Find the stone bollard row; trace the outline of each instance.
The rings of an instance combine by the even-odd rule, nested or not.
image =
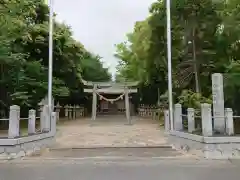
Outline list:
[[[78,119],[76,118],[83,117],[85,115],[84,112],[84,108],[80,106],[76,105],[78,106],[74,106],[66,105],[64,108],[65,113],[65,117],[67,117],[69,119]]]
[[[211,136],[213,136],[213,121],[211,104],[203,103],[205,104],[201,104],[201,110],[202,130],[202,135],[206,137]],[[174,123],[173,123],[175,132],[176,131],[181,131],[183,130],[182,113],[182,108],[181,104],[175,104],[174,107]],[[225,110],[226,134],[230,136],[234,134],[234,133],[233,112],[231,108],[226,108]],[[192,133],[196,130],[195,125],[195,111],[192,107],[187,109],[188,129],[188,133]],[[170,129],[170,124],[169,111],[165,109],[164,113],[165,127],[165,131],[169,131]]]
[[[15,138],[20,136],[20,107],[16,105],[12,105],[11,107],[10,105],[9,120],[9,125],[8,134],[8,138]],[[40,114],[40,126],[41,132],[48,132],[53,131],[54,134],[56,130],[56,123],[57,115],[54,111],[50,119],[49,110],[49,109],[47,105],[44,105]],[[36,132],[36,110],[31,109],[30,111],[29,109],[28,122],[28,134],[31,135],[35,134]]]

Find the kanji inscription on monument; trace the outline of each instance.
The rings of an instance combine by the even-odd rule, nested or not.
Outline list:
[[[216,73],[212,75],[212,88],[213,106],[214,126],[214,130],[218,132],[224,133],[225,131],[225,126],[224,109],[224,100],[223,83],[223,78],[222,74],[218,73]]]

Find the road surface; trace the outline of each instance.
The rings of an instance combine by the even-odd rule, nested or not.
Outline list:
[[[176,156],[176,153],[169,151],[167,154],[167,150],[147,149],[146,148],[141,150],[137,149],[135,154],[133,149],[117,151],[118,150],[109,150],[110,154],[106,153],[107,150],[92,150],[90,155],[88,157],[85,150],[77,152],[75,150],[71,152],[67,151],[56,152],[52,152],[45,156],[27,158],[23,160],[15,160],[3,163],[0,163],[0,180],[125,180],[155,180],[159,179],[168,180],[201,180],[205,179],[218,180],[240,180],[240,161],[226,161],[200,160],[188,157]],[[145,154],[147,150],[149,153]]]

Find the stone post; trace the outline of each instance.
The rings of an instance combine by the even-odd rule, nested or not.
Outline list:
[[[195,131],[195,112],[193,108],[188,108],[187,111],[188,125],[188,132],[191,133],[194,131]]]
[[[72,119],[72,112],[71,105],[68,105],[68,119]]]
[[[183,130],[182,115],[182,108],[181,104],[175,104],[174,111],[174,130],[179,131]]]
[[[68,112],[68,119],[71,119],[71,106],[69,104],[67,108]]]
[[[211,108],[211,104],[203,103],[205,104],[201,104],[201,110],[202,126],[202,135],[205,136],[211,136],[213,135],[212,120]]]
[[[67,104],[64,108],[65,112],[65,117],[68,117],[68,106]]]
[[[56,112],[52,112],[51,117],[51,131],[50,131],[54,136],[56,133]]]
[[[94,85],[93,89],[93,93],[92,108],[92,120],[96,120],[96,116],[97,106],[97,97],[96,90],[97,92],[97,87],[98,86]]]
[[[43,105],[40,104],[38,110],[38,115],[36,116],[41,116],[41,112],[43,111]]]
[[[43,111],[41,113],[40,120],[41,132],[49,132],[50,130],[50,121],[49,110],[48,105],[44,105],[43,107]]]
[[[40,114],[40,129],[42,133],[45,127],[45,119],[44,121],[45,117],[45,113],[44,115],[45,111],[46,113],[45,106],[42,106],[42,108]]]
[[[35,132],[36,126],[35,128],[36,120],[36,111],[32,109],[33,110],[29,110],[29,114],[28,125],[28,133],[29,135],[37,133]]]
[[[70,108],[71,106],[71,119],[74,119],[74,106],[71,105]]]
[[[231,136],[234,135],[234,127],[233,116],[233,112],[231,108],[227,108],[225,109],[226,123],[226,131],[227,135]]]
[[[155,120],[156,120],[156,115],[157,117],[156,113],[157,114],[155,110],[153,113],[152,119]]]
[[[78,106],[75,106],[75,118],[78,119],[78,116],[79,110]]]
[[[57,103],[56,108],[56,121],[59,121],[60,117],[60,113],[61,107],[59,103]]]
[[[220,133],[225,133],[225,127],[224,102],[223,82],[223,75],[219,73],[214,73],[216,74],[212,74],[212,88],[213,104],[213,108],[214,126],[214,130]]]
[[[71,106],[69,104],[67,108],[68,112],[68,119],[71,119]]]
[[[76,105],[76,118],[79,118],[80,116],[80,109],[79,105]]]
[[[52,96],[52,112],[54,112],[55,107],[54,103],[55,105],[54,101],[54,98]],[[51,118],[50,117],[50,119],[51,119]]]
[[[164,122],[165,131],[169,131],[170,129],[170,123],[169,114],[169,110],[164,110],[164,120],[165,124]]]
[[[129,93],[127,88],[125,88],[125,102],[126,116],[129,126],[131,123],[130,112],[129,97]]]
[[[74,119],[74,106],[71,105],[71,119]]]
[[[81,112],[80,115],[82,117],[86,116],[85,115],[85,108],[83,107],[79,108],[81,109],[80,112]]]
[[[77,113],[76,112],[77,110],[75,104],[73,107],[73,113],[74,111],[73,115],[74,119],[77,119],[76,115]]]
[[[69,114],[68,112],[69,116],[69,120],[70,118],[72,121],[73,117],[72,114],[73,116],[72,109],[72,105],[69,105],[68,110],[69,108]]]
[[[12,138],[19,137],[20,133],[19,125],[20,121],[20,107],[16,105],[12,105],[14,106],[10,106],[9,119],[9,125],[8,134],[8,138]]]

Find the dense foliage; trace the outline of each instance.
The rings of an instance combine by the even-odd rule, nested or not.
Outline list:
[[[194,101],[205,101],[209,102],[211,99],[211,74],[216,72],[220,73],[224,73],[225,97],[226,103],[228,107],[232,107],[240,113],[238,104],[240,95],[240,85],[238,80],[240,71],[240,45],[239,41],[240,37],[240,2],[237,0],[216,1],[208,0],[172,0],[171,6],[172,40],[172,53],[173,75],[175,102],[180,101],[187,106],[198,106]],[[166,94],[167,88],[167,50],[166,27],[166,9],[165,1],[159,0],[152,4],[149,11],[149,15],[144,21],[136,22],[135,27],[133,32],[127,35],[128,41],[116,45],[116,56],[119,60],[117,80],[128,79],[141,81],[142,87],[149,89],[152,93],[145,99],[152,99],[152,102],[156,103],[157,97],[152,95],[157,93],[156,89],[160,89],[160,94]]]
[[[35,107],[39,101],[47,95],[48,75],[48,28],[49,10],[47,5],[41,0],[0,0],[0,84],[0,103],[1,109],[7,108],[12,104],[16,104],[27,107]],[[72,33],[70,28],[64,24],[54,21],[54,28],[53,67],[53,93],[55,100],[61,103],[72,103],[79,104],[83,102],[84,97],[82,79],[102,81],[110,80],[111,77],[107,69],[103,67],[99,57],[87,51],[82,44],[78,42],[72,37]]]

